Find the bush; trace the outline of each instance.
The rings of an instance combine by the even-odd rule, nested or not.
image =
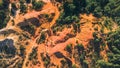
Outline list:
[[[44,43],[46,38],[45,32],[42,32],[40,37],[41,38],[37,39],[37,44]]]
[[[83,63],[83,68],[88,68],[88,61],[84,60]]]
[[[36,10],[41,10],[44,4],[42,1],[37,1],[39,2],[34,1],[36,2],[33,2],[33,8]]]
[[[81,44],[77,44],[78,51],[82,50],[83,51],[84,50],[84,46]]]
[[[73,67],[71,68],[77,68],[75,64],[71,66]]]
[[[20,45],[20,56],[25,57],[25,47],[22,45]]]
[[[70,45],[67,45],[66,50],[70,53],[72,53],[72,44],[68,44]]]
[[[108,33],[107,39],[107,43],[109,48],[111,51],[111,53],[108,53],[108,59],[109,63],[113,64],[112,67],[115,68],[113,67],[118,68],[120,67],[120,63],[119,58],[120,60],[120,56],[119,53],[120,55],[120,50],[119,46],[120,42],[119,43],[120,39],[120,35],[119,37],[120,31],[119,29],[113,32]]]
[[[75,15],[71,16],[66,16],[65,18],[64,14],[65,13],[61,14],[61,15],[57,21],[58,24],[64,24],[62,25],[66,24],[77,23],[79,22],[79,18]]]
[[[37,46],[35,49],[34,47],[31,54],[30,52],[29,59],[30,61],[34,59],[36,60],[37,58]]]
[[[76,7],[75,5],[71,3],[65,2],[63,6],[64,7],[64,11],[66,15],[72,15],[72,14],[74,11]]]
[[[30,3],[32,1],[30,0],[26,0],[26,3]]]
[[[27,8],[26,5],[23,4],[25,3],[21,3],[20,6],[20,12],[22,13],[26,13],[27,12]]]
[[[17,10],[16,4],[14,3],[12,3],[12,8],[15,10]]]
[[[114,68],[114,65],[112,63],[106,62],[102,60],[98,60],[97,62],[100,67],[101,68]],[[116,68],[116,67],[115,66],[115,68]]]

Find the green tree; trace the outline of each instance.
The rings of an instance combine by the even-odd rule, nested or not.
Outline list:
[[[99,4],[102,9],[109,3],[109,0],[96,0]]]
[[[21,3],[20,6],[20,12],[22,13],[26,13],[27,12],[27,8],[26,5],[23,4],[25,3]]]
[[[103,13],[102,14],[102,10],[101,7],[97,6],[99,7],[96,7],[94,11],[94,15],[97,17],[101,17]]]
[[[68,44],[70,45],[67,45],[66,50],[70,53],[72,53],[72,44]]]
[[[6,23],[4,21],[6,17],[5,11],[4,10],[0,10],[0,29],[6,26]]]
[[[75,5],[71,3],[65,2],[63,6],[65,14],[68,15],[72,15],[74,10],[76,7]]]
[[[73,0],[73,4],[76,6],[75,11],[76,15],[77,14],[84,12],[85,12],[85,8],[87,4],[87,1],[86,3],[87,0]]]
[[[20,56],[25,57],[25,47],[22,45],[20,45]]]
[[[113,68],[113,65],[111,63],[103,61],[104,60],[98,60],[97,62],[100,67],[101,68]]]
[[[33,8],[36,10],[41,10],[42,6],[43,8],[44,3],[41,1],[35,2],[37,1],[33,2]]]
[[[15,10],[17,10],[16,4],[14,3],[12,3],[12,8]]]
[[[32,1],[30,0],[26,0],[26,3],[30,3]]]
[[[86,11],[88,14],[93,12],[97,6],[98,4],[95,2],[90,2],[92,3],[88,2],[88,5],[85,7]]]

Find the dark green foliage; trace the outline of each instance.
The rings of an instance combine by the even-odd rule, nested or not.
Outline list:
[[[80,58],[80,62],[83,66],[83,62],[85,59],[85,55],[83,54],[81,54],[79,58]]]
[[[20,56],[25,57],[25,47],[22,45],[20,45]]]
[[[89,68],[88,65],[88,61],[84,60],[83,63],[83,68]]]
[[[7,58],[8,57],[14,57],[16,53],[16,48],[13,43],[15,42],[11,39],[4,39],[6,40],[0,41],[0,56],[3,56],[0,58],[5,57]],[[1,54],[2,52],[3,54],[4,55]]]
[[[119,61],[120,57],[120,34],[119,36],[120,32],[120,29],[117,30],[113,32],[110,32],[107,37],[107,42],[108,46],[111,51],[112,52],[108,53],[108,60],[111,65],[112,63],[111,68],[119,68],[120,66],[120,59]]]
[[[0,4],[0,9],[4,9],[3,3],[1,1]]]
[[[100,39],[98,38],[93,40],[94,42],[94,48],[95,52],[99,55],[100,51]]]
[[[79,22],[79,18],[75,15],[71,16],[65,16],[67,17],[63,16],[66,14],[62,13],[58,20],[57,19],[58,24],[70,24],[74,22],[77,23]]]
[[[45,67],[48,68],[48,67],[50,63],[50,58],[46,53],[46,56],[44,56],[44,53],[41,53],[41,57],[43,62],[44,62]]]
[[[98,60],[97,63],[99,64],[100,68],[113,68],[112,64],[104,61],[102,60]]]
[[[115,17],[114,20],[115,18],[115,23],[116,21],[119,26],[120,24],[120,17]]]
[[[80,23],[75,23],[73,24],[74,32],[75,33],[80,32]]]
[[[27,12],[27,8],[25,4],[24,6],[24,3],[20,3],[20,12],[22,13],[26,13]]]
[[[12,3],[12,8],[15,10],[17,10],[17,8],[15,4],[16,3]]]
[[[31,54],[30,52],[29,59],[31,61],[35,59],[36,61],[37,57],[37,46],[35,49],[34,47]]]
[[[70,53],[72,53],[72,44],[68,44],[70,45],[67,45],[66,50]]]
[[[42,32],[41,35],[41,39],[44,40],[45,40],[46,36],[45,38],[45,33]]]
[[[70,24],[73,23],[71,24],[78,22],[79,22],[79,14],[85,13],[89,14],[91,13],[96,17],[98,18],[105,17],[105,20],[103,20],[103,24],[102,27],[104,27],[110,30],[112,30],[112,25],[113,25],[112,21],[115,21],[119,26],[120,24],[120,0],[65,0],[61,2],[63,4],[60,8],[61,13],[59,19],[57,21],[58,25]],[[116,31],[112,32],[109,33],[107,37],[108,37],[107,39],[107,43],[110,50],[110,54],[108,56],[108,62],[102,61],[101,59],[102,57],[100,55],[100,51],[102,51],[103,50],[105,45],[106,45],[106,38],[105,40],[106,36],[107,35],[103,36],[104,34],[103,35],[104,28],[102,28],[100,34],[98,28],[95,28],[96,33],[95,31],[93,34],[94,39],[92,40],[92,44],[91,42],[92,47],[91,51],[96,52],[94,53],[95,55],[90,56],[92,60],[92,64],[90,65],[92,65],[96,68],[96,67],[98,68],[98,66],[94,64],[99,64],[100,68],[119,68],[120,66],[120,59],[119,61],[120,54],[119,56],[120,52],[120,29]],[[85,60],[84,55],[81,55],[79,56],[83,66],[81,67],[88,68],[88,64]],[[83,48],[83,50],[85,49],[81,46],[77,46],[77,47],[80,52]],[[68,45],[66,49],[69,51],[71,49]],[[77,27],[75,23],[74,27]],[[63,9],[63,10],[61,9],[62,7]],[[98,59],[98,63],[97,61]]]
[[[120,20],[118,18],[116,19],[116,17],[120,17],[120,3],[119,5],[120,1],[118,0],[86,0],[87,5],[86,5],[85,9],[87,10],[84,10],[88,13],[92,13],[97,17],[102,17],[103,15],[108,17],[112,17],[113,19],[114,20],[118,23],[120,22],[116,21],[116,20]]]
[[[35,2],[37,1],[33,1],[32,4],[33,4],[33,8],[36,10],[41,10],[42,6],[43,8],[44,3],[41,1]]]
[[[68,16],[64,19],[65,21],[63,22],[67,23],[78,22],[79,22],[79,18],[78,20],[77,16]]]
[[[94,39],[92,41],[93,45],[92,43],[95,53],[97,54],[98,57],[101,49],[100,46],[104,44],[104,42],[102,38],[102,37],[97,36],[100,34],[96,32],[94,32],[93,35]]]
[[[7,17],[8,12],[8,10],[9,0],[2,0],[2,2],[0,4],[0,29],[6,26],[6,25],[8,21],[9,20],[8,15]],[[6,18],[7,18],[8,18],[7,20]]]
[[[34,29],[35,31],[34,26],[35,25],[27,25],[25,26],[21,26],[20,28],[25,31],[26,31],[32,35],[32,37],[35,33]]]
[[[26,0],[26,3],[30,3],[32,1],[30,0]]]
[[[6,17],[4,10],[0,10],[0,27],[1,29],[4,25],[5,26],[4,20]]]
[[[11,6],[12,7],[11,11],[11,15],[14,16],[16,15],[16,12],[18,8],[17,8],[15,3],[12,3]]]
[[[112,63],[108,62],[106,62],[103,60],[98,60],[97,62],[100,67],[101,68],[119,68],[120,66],[120,65],[116,65]]]
[[[60,61],[61,63],[61,67],[59,68],[72,68],[72,61],[65,57]]]
[[[109,33],[107,39],[109,48],[111,49],[109,50],[115,51],[112,49],[116,47],[119,51],[120,50],[119,46],[120,42],[120,37],[119,33],[120,35],[120,30],[118,29],[117,31],[111,32]]]
[[[77,48],[79,52],[80,50],[83,51],[84,50],[84,46],[81,44],[77,44]]]
[[[94,10],[94,15],[97,17],[102,17],[103,16],[101,7],[96,7]]]
[[[72,1],[68,1],[64,2],[62,7],[60,7],[64,9],[64,10],[60,15],[59,19],[57,21],[58,24],[65,24],[78,23],[79,21],[79,13],[77,13],[81,11],[77,11],[77,10],[79,6],[77,6],[76,2],[75,4],[73,0]]]
[[[11,0],[2,0],[2,1],[4,8],[4,9],[8,9],[8,8],[10,1]]]
[[[65,22],[67,21],[68,23],[69,21],[66,20],[64,21],[64,19],[66,19],[66,17],[69,18],[69,19],[70,20],[72,19],[70,17],[74,15],[76,15],[76,16],[80,14],[81,13],[89,13],[87,14],[93,13],[94,16],[99,17],[105,16],[110,17],[114,18],[112,19],[114,20],[118,23],[119,23],[120,11],[120,3],[119,5],[120,1],[118,0],[70,0],[72,1],[68,0],[64,0],[66,1],[63,1],[63,4],[61,8],[63,8],[64,11],[62,13],[58,21],[56,22],[60,22],[67,23]]]
[[[86,0],[73,0],[73,4],[76,6],[75,10],[74,10],[76,14],[83,13],[85,10],[86,4],[87,6]]]
[[[71,68],[77,68],[75,64],[71,66],[73,67]]]
[[[44,62],[45,67],[47,67],[50,63],[50,58],[46,58]]]
[[[46,38],[45,32],[41,32],[41,35],[39,39],[37,39],[36,43],[37,41],[37,44],[44,43]]]
[[[119,5],[120,1],[116,0],[74,0],[68,1],[70,0],[65,0],[63,4],[63,8],[64,10],[59,18],[57,22],[60,23],[58,22],[62,22],[62,24],[68,22],[72,23],[71,22],[72,18],[71,16],[75,15],[76,17],[81,13],[89,13],[87,14],[91,13],[95,14],[93,15],[97,17],[102,17],[103,15],[106,16],[114,18],[112,19],[118,21],[120,20],[117,18],[115,18],[120,16],[120,3]]]
[[[76,7],[75,5],[71,3],[65,2],[63,6],[65,14],[67,15],[65,16],[69,15],[72,15]]]
[[[105,7],[109,2],[109,0],[95,0],[100,3],[98,3],[101,7]]]

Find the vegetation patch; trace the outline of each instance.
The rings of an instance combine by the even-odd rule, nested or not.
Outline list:
[[[37,2],[34,0],[32,1],[33,9],[34,9],[38,11],[39,10],[41,10],[44,4],[44,2],[43,1],[39,1]]]

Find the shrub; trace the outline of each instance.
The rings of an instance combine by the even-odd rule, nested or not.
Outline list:
[[[26,3],[30,3],[32,1],[30,0],[26,0]]]
[[[17,10],[16,4],[14,3],[12,3],[12,8],[15,10]]]
[[[72,53],[72,44],[68,44],[70,45],[67,45],[66,50],[70,53]]]
[[[34,47],[31,54],[30,52],[29,59],[30,61],[34,59],[36,60],[37,58],[37,46],[35,49]]]
[[[21,3],[20,6],[20,12],[22,13],[26,13],[27,12],[27,8],[26,5],[23,4],[25,3]]]
[[[75,64],[71,66],[73,67],[71,68],[77,68]]]
[[[33,2],[33,8],[36,10],[41,10],[42,6],[43,8],[44,3],[41,1],[35,2],[37,1]]]
[[[83,68],[88,68],[88,61],[84,60],[83,63]]]
[[[81,44],[77,44],[78,51],[82,50],[83,51],[84,50],[84,46]]]
[[[24,57],[25,55],[25,47],[22,45],[20,45],[20,56]]]

